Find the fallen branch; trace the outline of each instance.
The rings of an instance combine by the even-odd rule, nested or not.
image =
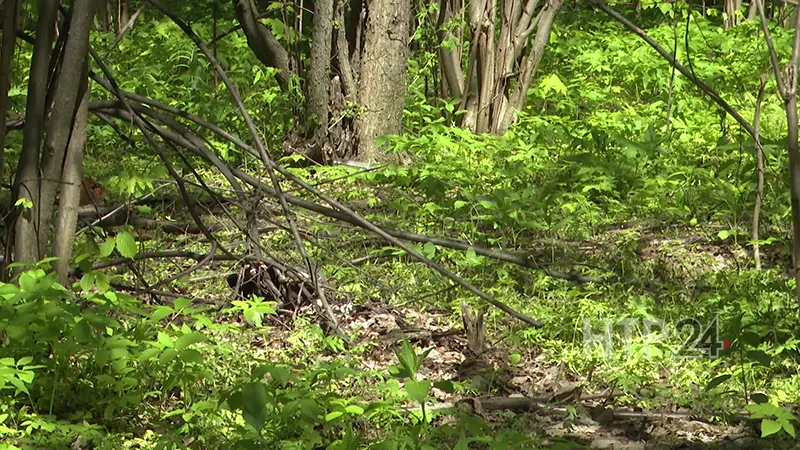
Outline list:
[[[527,397],[492,397],[488,398],[470,398],[459,400],[455,402],[444,402],[425,406],[425,411],[442,411],[460,408],[470,409],[474,411],[487,411],[510,410],[521,412],[540,412],[558,415],[569,416],[571,412],[569,407],[549,404],[539,399]],[[611,422],[616,419],[641,419],[664,420],[670,419],[687,420],[692,420],[711,423],[712,419],[701,417],[691,412],[634,411],[623,409],[613,409],[581,402],[579,405],[590,411],[593,419],[607,423]],[[736,422],[759,420],[744,412],[734,414],[719,414],[729,421]],[[413,408],[408,411],[420,411],[422,408]]]
[[[225,85],[242,115],[254,141],[257,155],[265,164],[272,186],[268,188],[279,201],[300,250],[309,266],[309,271],[313,280],[316,272],[306,254],[288,207],[288,196],[283,193],[274,172],[278,172],[285,178],[318,197],[354,221],[361,227],[378,235],[407,252],[415,259],[471,292],[483,300],[521,321],[537,328],[542,327],[542,322],[520,313],[494,298],[451,271],[437,264],[416,251],[411,247],[385,232],[344,205],[304,181],[270,159],[252,120],[242,102],[237,90],[230,81],[224,71],[203,42],[196,35],[189,26],[178,18],[159,2],[154,0],[148,2],[170,18],[176,23],[207,57]],[[143,131],[148,142],[164,158],[145,130],[140,118],[134,112],[127,100],[108,74],[107,69],[100,66],[118,98],[137,124]]]

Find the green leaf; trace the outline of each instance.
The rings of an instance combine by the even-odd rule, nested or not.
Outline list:
[[[269,368],[269,372],[273,379],[275,380],[284,388],[287,386],[291,378],[291,372],[288,367],[281,365],[277,366],[273,366]]]
[[[158,306],[150,315],[150,319],[154,321],[160,321],[174,312],[174,310],[168,306]]]
[[[344,411],[333,411],[329,413],[325,416],[326,423],[334,420],[344,415]]]
[[[436,253],[436,246],[432,242],[428,242],[424,245],[423,250],[423,254],[429,259],[435,258],[434,257]]]
[[[24,366],[29,364],[33,361],[33,357],[31,356],[21,357],[17,362],[17,365],[20,366]]]
[[[123,231],[116,235],[116,247],[122,256],[126,258],[133,258],[136,256],[138,248],[137,248],[135,240],[133,236],[129,231]]]
[[[568,91],[567,87],[560,79],[557,74],[553,73],[552,74],[542,79],[539,86],[545,96],[552,91],[559,94],[566,95]]]
[[[708,384],[705,389],[706,392],[711,390],[715,388],[726,381],[731,378],[731,374],[725,374],[717,377],[711,380]]]
[[[18,293],[19,289],[15,285],[6,283],[0,283],[0,296],[12,295]]]
[[[762,438],[769,436],[778,432],[782,429],[782,426],[776,421],[769,419],[763,419],[761,424]]]
[[[28,272],[24,272],[26,273],[21,274],[19,280],[19,284],[22,291],[30,293],[36,292],[36,279]]]
[[[137,362],[141,364],[150,360],[154,358],[159,354],[161,350],[157,348],[151,348],[143,351],[137,358]]]
[[[445,380],[443,381],[439,381],[434,383],[434,387],[443,391],[446,393],[451,394],[455,392],[455,386],[453,382],[449,380]]]
[[[349,414],[354,415],[360,416],[364,414],[364,409],[361,407],[357,405],[350,405],[345,408],[345,409]]]
[[[80,286],[83,291],[87,292],[91,290],[94,284],[94,275],[91,271],[83,275],[80,280]]]
[[[206,338],[202,333],[192,332],[181,336],[176,340],[175,347],[176,350],[181,350],[186,348],[196,343],[202,342],[206,340]]]
[[[172,348],[168,348],[163,351],[159,358],[159,363],[162,364],[166,364],[170,362],[177,356],[178,356],[178,352],[174,349]]]
[[[103,257],[108,257],[113,253],[115,245],[115,241],[114,237],[108,237],[100,246],[100,255]]]
[[[185,362],[200,364],[204,362],[203,356],[200,352],[195,349],[188,349],[181,352],[181,359]]]
[[[91,329],[89,325],[86,320],[82,320],[77,323],[73,329],[73,335],[79,343],[86,343],[90,341],[92,337]]]
[[[730,235],[731,234],[729,230],[721,230],[723,231],[719,231],[718,234],[719,239],[724,240],[726,240]]]
[[[174,305],[175,310],[179,311],[184,309],[190,306],[192,302],[188,299],[183,297],[180,297],[176,299],[175,298]]]
[[[740,338],[741,341],[747,345],[752,346],[750,347],[755,347],[759,345],[761,341],[761,337],[757,333],[748,331],[743,333]]]
[[[785,432],[786,431],[792,438],[796,438],[796,433],[795,428],[791,421],[783,418],[779,418],[779,422],[782,426]]]
[[[763,351],[759,350],[753,350],[747,352],[747,358],[757,362],[761,365],[765,367],[769,367],[771,362],[771,358],[768,354]]]
[[[431,382],[427,380],[417,381],[411,380],[405,381],[405,387],[408,394],[410,398],[418,403],[424,403],[425,399],[426,399],[431,387]]]
[[[164,332],[158,332],[157,338],[159,345],[160,343],[163,348],[169,348],[174,346],[174,343],[170,336]]]
[[[111,289],[110,283],[108,282],[108,278],[106,274],[98,271],[95,275],[95,284],[97,288],[100,292],[104,293]]]

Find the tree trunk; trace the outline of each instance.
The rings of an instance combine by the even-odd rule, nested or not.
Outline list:
[[[248,45],[258,58],[265,66],[279,69],[276,79],[283,90],[287,90],[291,73],[289,62],[289,55],[273,35],[269,29],[258,20],[258,13],[252,0],[233,0],[234,8],[237,18],[247,39]]]
[[[788,133],[787,133],[790,168],[790,181],[791,207],[793,226],[793,268],[796,285],[796,297],[800,301],[800,151],[798,148],[798,120],[797,105],[798,105],[796,92],[792,92],[786,102],[785,108],[788,125]],[[793,72],[790,79],[794,79],[795,76]],[[796,80],[793,83],[796,90]],[[790,80],[784,80],[785,83]]]
[[[93,15],[93,7],[92,0],[75,0],[72,5],[72,9],[68,35],[65,45],[61,67],[55,86],[53,107],[46,128],[46,139],[42,154],[40,168],[42,176],[38,201],[40,205],[37,221],[38,229],[39,257],[43,257],[45,252],[55,205],[56,195],[60,186],[64,161],[79,103],[87,82],[87,74],[83,71],[88,56],[89,36]]]
[[[2,47],[0,55],[0,120],[0,176],[0,181],[6,182],[5,161],[5,155],[6,119],[8,115],[9,103],[8,92],[11,84],[14,52],[20,0],[6,0],[2,7],[2,22],[3,30]],[[12,222],[10,220],[5,223],[8,235],[4,253],[0,255],[0,281],[8,281],[7,265],[10,261],[12,256],[11,252],[13,241],[11,227]],[[14,214],[9,214],[7,218],[12,218]]]
[[[5,182],[5,164],[4,157],[5,153],[4,149],[6,132],[6,127],[5,123],[8,114],[9,102],[8,92],[10,88],[12,75],[12,65],[15,46],[19,4],[20,0],[5,0],[2,9],[2,24],[3,30],[2,47],[0,55],[0,181]]]
[[[58,258],[53,265],[59,276],[59,283],[66,286],[75,236],[75,232],[82,189],[83,158],[86,139],[86,129],[88,110],[88,104],[90,100],[90,90],[87,83],[88,59],[84,59],[82,70],[84,75],[81,90],[81,97],[73,124],[63,165],[61,194],[59,199],[53,248],[53,256]]]
[[[442,96],[445,97],[449,96],[460,101],[465,90],[461,59],[462,55],[461,48],[454,33],[450,31],[448,24],[455,16],[458,6],[455,0],[441,0],[439,4],[439,17],[437,23],[438,35],[440,42],[444,44],[439,46],[439,62],[441,73],[442,85]]]
[[[519,27],[514,41],[515,55],[522,54],[525,42],[532,31],[536,30],[533,42],[527,55],[520,64],[521,71],[520,78],[515,88],[514,93],[509,102],[510,108],[496,112],[502,118],[491,132],[500,134],[505,132],[515,118],[516,111],[521,110],[524,106],[527,96],[527,92],[533,80],[533,76],[539,65],[546,49],[554,20],[564,0],[546,0],[546,2],[534,20],[527,19],[527,13],[523,13],[521,25],[525,24],[526,28]],[[507,72],[501,76],[505,77],[514,72]],[[512,63],[505,68],[513,67]]]
[[[742,0],[724,0],[723,10],[726,16],[723,22],[723,28],[726,30],[740,24],[740,17],[738,13],[742,6]]]
[[[333,19],[333,0],[316,0],[313,22],[312,42],[307,87],[307,117],[310,121],[309,125],[312,129],[306,131],[313,136],[312,146],[318,151],[327,136],[327,129],[329,121],[329,93],[331,66]],[[317,160],[320,158],[311,158]]]
[[[380,136],[399,133],[405,100],[406,73],[411,5],[409,0],[371,0],[367,5],[364,47],[361,63],[361,74],[359,82],[359,108],[356,126],[356,132],[358,143],[358,158],[365,162],[373,162],[387,159],[386,153],[374,142]]]
[[[108,6],[108,0],[93,0],[95,4],[95,10],[96,12],[94,20],[95,27],[100,31],[104,32],[108,32],[110,28],[110,22]]]
[[[39,259],[40,249],[38,243],[35,218],[38,214],[39,170],[39,154],[45,118],[48,70],[54,35],[59,2],[55,0],[41,0],[39,4],[39,15],[31,65],[26,106],[26,117],[23,133],[23,143],[15,180],[13,197],[34,204],[29,208],[18,207],[14,228],[14,261],[18,263],[33,263]]]
[[[557,12],[563,4],[563,0],[509,0],[499,3],[494,0],[469,0],[467,7],[469,19],[471,45],[466,78],[461,78],[461,57],[450,55],[452,39],[447,32],[440,31],[440,58],[447,95],[461,99],[461,109],[465,110],[462,126],[476,132],[502,134],[512,123],[518,110],[523,107],[534,75],[544,53]],[[454,7],[449,0],[442,0],[442,14],[456,15],[447,11],[446,7]]]
[[[117,33],[119,33],[128,23],[131,20],[129,10],[128,0],[118,0],[117,7]]]
[[[747,20],[757,19],[758,15],[757,4],[756,0],[752,0],[750,3],[748,10],[747,16]]]

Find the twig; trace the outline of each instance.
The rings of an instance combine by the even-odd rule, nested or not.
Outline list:
[[[164,152],[151,135],[148,125],[142,117],[136,113],[119,90],[118,86],[114,79],[112,74],[98,54],[89,46],[89,52],[95,62],[100,68],[109,84],[113,88],[114,93],[121,102],[142,133],[148,143],[159,156],[169,172],[171,177],[176,181],[179,190],[190,215],[206,237],[212,242],[217,241],[212,233],[208,230],[192,205],[191,200],[186,191],[184,181],[175,170]],[[224,246],[218,246],[223,253],[233,256]]]
[[[341,328],[335,316],[321,291],[316,267],[312,262],[306,250],[286,200],[274,169],[277,165],[272,161],[252,119],[237,90],[213,54],[188,25],[157,0],[148,0],[150,4],[154,6],[167,16],[184,31],[211,63],[220,79],[226,86],[230,95],[240,112],[250,133],[259,155],[267,170],[272,185],[276,193],[282,210],[296,243],[298,250],[306,263],[310,278],[318,296],[318,301],[313,304],[326,317],[334,332],[348,340],[345,333]]]
[[[169,283],[182,277],[190,274],[198,270],[207,264],[212,261],[217,249],[217,243],[218,242],[214,241],[209,252],[206,257],[197,262],[195,265],[172,276],[162,280],[151,286],[151,289],[156,289],[159,287]]]
[[[125,34],[133,25],[135,21],[140,14],[146,6],[148,4],[143,3],[135,13],[131,17],[121,30],[119,31],[115,40],[109,48],[109,50],[113,50],[120,43],[123,38]]]
[[[692,74],[692,72],[679,63],[674,57],[651,38],[647,33],[620,14],[599,0],[593,0],[593,4],[600,10],[636,34],[655,50],[676,69],[707,95],[718,105],[729,114],[752,136],[754,132],[752,125],[746,120],[729,104],[707,85]]]

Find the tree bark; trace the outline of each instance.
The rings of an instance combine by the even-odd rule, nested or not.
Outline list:
[[[38,201],[40,205],[37,221],[38,228],[39,258],[43,257],[47,246],[51,220],[53,216],[56,197],[60,187],[65,156],[70,142],[79,102],[87,82],[87,75],[84,69],[88,56],[89,36],[93,15],[93,7],[92,0],[75,0],[73,4],[68,34],[65,45],[61,69],[55,85],[53,107],[46,128],[46,139],[42,154],[40,168],[42,176]]]
[[[510,101],[510,107],[505,111],[498,111],[501,120],[492,132],[500,134],[504,132],[513,121],[517,111],[522,109],[527,98],[527,92],[532,82],[533,76],[538,68],[547,46],[551,32],[552,26],[559,10],[563,4],[563,0],[545,0],[546,2],[539,14],[533,21],[528,20],[523,22],[528,28],[519,27],[515,40],[515,51],[519,53],[523,52],[523,45],[535,26],[536,30],[534,41],[530,46],[529,52],[526,58],[522,63],[523,70]],[[523,13],[523,19],[528,17]]]
[[[15,46],[19,4],[20,0],[6,0],[2,6],[2,24],[3,30],[2,47],[0,55],[0,181],[5,181],[5,153],[6,119],[8,114],[9,102],[8,92],[10,88],[12,75],[12,65]]]
[[[292,73],[289,64],[289,55],[273,35],[270,30],[259,21],[257,12],[252,0],[233,0],[235,13],[245,35],[249,46],[256,56],[265,66],[275,68],[280,71],[276,74],[276,79],[283,90],[287,90]]]
[[[96,28],[100,31],[104,32],[108,32],[110,28],[110,24],[108,6],[108,0],[93,0],[95,4],[95,9],[96,13],[94,19],[94,23]]]
[[[52,264],[59,277],[59,283],[66,286],[75,236],[82,185],[84,147],[86,142],[86,128],[90,95],[90,89],[87,82],[88,60],[85,58],[82,69],[84,82],[81,87],[81,97],[72,127],[71,134],[63,165],[61,194],[59,199],[53,248],[53,256],[59,258]]]
[[[316,0],[315,5],[310,62],[310,68],[308,73],[307,96],[307,114],[312,130],[313,141],[312,145],[317,153],[326,138],[329,119],[329,93],[331,66],[333,19],[333,0]]]
[[[380,136],[399,133],[405,101],[406,73],[411,5],[409,0],[373,0],[367,3],[367,8],[363,55],[361,62],[361,76],[359,82],[359,108],[356,126],[358,145],[358,157],[361,161],[370,162],[386,160],[388,155],[374,142]]]
[[[14,261],[18,263],[33,263],[39,259],[40,250],[38,242],[35,218],[38,214],[39,170],[39,154],[45,118],[48,70],[55,30],[58,7],[58,0],[41,0],[39,4],[39,15],[31,65],[26,106],[26,117],[23,133],[23,143],[15,179],[13,197],[34,204],[31,208],[18,207],[14,229]]]
[[[767,83],[767,75],[762,73],[761,82],[756,102],[753,124],[754,134],[754,143],[756,166],[756,195],[754,203],[751,232],[751,239],[753,242],[753,252],[755,267],[756,271],[761,269],[760,248],[759,244],[760,212],[763,199],[764,189],[764,170],[763,149],[760,140],[760,119],[761,107],[765,92],[765,88]]]
[[[357,88],[353,69],[350,59],[350,47],[347,38],[347,33],[345,25],[345,2],[348,0],[338,0],[336,10],[336,18],[338,25],[336,32],[336,55],[342,80],[342,88],[345,98],[352,101],[356,101]]]
[[[117,16],[116,20],[117,24],[117,33],[120,33],[124,26],[131,20],[129,10],[128,0],[118,0],[117,5]]]

